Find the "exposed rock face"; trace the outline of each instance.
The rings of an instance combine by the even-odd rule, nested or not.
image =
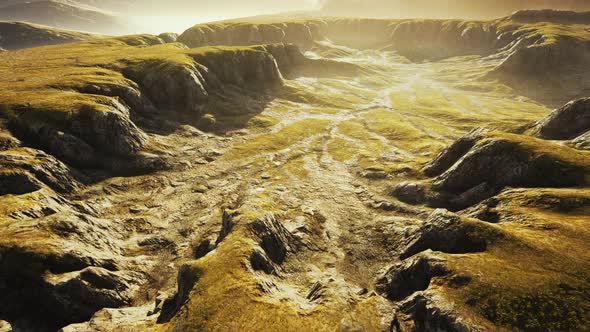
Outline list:
[[[2,151],[14,149],[20,146],[21,142],[17,139],[11,136],[4,133],[0,133],[0,151]]]
[[[169,32],[165,33],[162,33],[157,36],[164,41],[166,43],[172,43],[177,41],[179,35],[176,33]]]
[[[477,233],[476,228],[472,225],[463,222],[459,216],[441,209],[435,211],[425,222],[423,226],[407,239],[407,243],[406,247],[401,254],[399,258],[404,259],[429,249],[435,251],[439,251],[447,253],[464,253],[485,251],[488,241],[492,239],[487,239],[482,235]]]
[[[41,151],[28,148],[22,148],[20,149],[0,152],[0,165],[2,169],[0,173],[0,195],[13,194],[23,194],[35,191],[44,187],[48,187],[60,193],[70,192],[80,187],[79,182],[73,177],[69,168],[65,165],[53,157]]]
[[[155,326],[157,315],[150,315],[151,305],[147,305],[140,307],[135,307],[119,309],[104,309],[95,314],[90,321],[82,323],[69,325],[61,329],[60,332],[85,332],[89,331],[104,332],[109,332],[122,329],[120,328],[133,321],[138,328],[143,325],[148,326]]]
[[[103,268],[95,267],[89,267],[83,270],[55,277],[50,282],[55,289],[54,292],[56,302],[61,304],[64,312],[69,312],[74,316],[70,318],[75,321],[82,321],[88,317],[92,316],[95,312],[103,308],[115,308],[130,304],[133,292],[132,283],[136,281],[137,276],[130,276],[120,272],[114,272]]]
[[[575,139],[572,143],[575,148],[582,150],[590,150],[590,132],[586,132],[588,133],[582,135]]]
[[[255,221],[250,226],[251,230],[259,240],[259,244],[260,248],[256,248],[253,252],[250,259],[253,270],[261,270],[268,274],[276,274],[280,266],[285,260],[288,252],[296,249],[298,241],[273,215],[269,215]]]
[[[587,165],[580,161],[585,158],[580,152],[563,146],[522,135],[500,134],[483,130],[477,130],[461,138],[440,154],[423,169],[428,176],[435,176],[431,183],[402,183],[393,188],[392,194],[405,202],[412,204],[426,203],[436,207],[445,207],[455,209],[463,209],[495,195],[504,187],[576,187],[586,183]],[[553,151],[544,148],[548,145]]]
[[[573,74],[579,74],[587,72],[586,68],[590,60],[590,56],[588,53],[590,49],[590,42],[583,40],[579,40],[575,38],[566,36],[559,36],[552,39],[549,37],[540,38],[534,35],[526,35],[511,44],[510,48],[510,53],[503,63],[496,68],[494,74],[509,75],[513,77],[517,77],[521,75],[525,75],[530,77],[547,75],[549,73],[559,75],[575,73]]]
[[[530,131],[530,134],[544,139],[559,140],[565,140],[574,139],[590,130],[590,98],[586,98],[573,101],[556,110],[543,119],[536,123]]]
[[[423,171],[428,176],[438,176],[448,169],[472,149],[473,147],[489,130],[483,129],[477,129],[460,138],[434,158],[431,162],[427,164]]]
[[[158,323],[168,322],[176,313],[186,301],[189,297],[189,295],[194,286],[199,281],[201,271],[188,265],[183,265],[178,273],[177,282],[177,291],[174,296],[164,301],[161,314],[158,318]]]
[[[473,149],[454,165],[434,181],[434,188],[445,191],[462,192],[469,190],[483,183],[496,187],[515,186],[533,187],[538,186],[576,186],[585,182],[583,169],[563,163],[558,159],[547,156],[536,157],[520,149],[518,143],[505,140],[494,140],[490,141],[484,141]]]
[[[390,327],[391,331],[395,332],[418,331],[454,331],[458,332],[481,331],[485,330],[460,317],[453,309],[452,306],[448,304],[439,296],[427,293],[423,293],[419,292],[408,298],[396,306],[394,317]]]
[[[112,99],[107,112],[86,108],[81,109],[77,117],[70,125],[70,130],[75,134],[91,144],[99,150],[116,155],[128,155],[136,153],[143,147],[147,140],[146,135],[129,119],[130,113],[128,108],[116,100]]]
[[[390,39],[393,48],[409,58],[417,60],[439,58],[468,54],[489,54],[497,49],[497,32],[495,27],[490,24],[473,23],[461,21],[449,21],[425,20],[423,21],[405,21],[393,24],[390,28],[391,29]]]
[[[376,286],[376,291],[394,301],[398,301],[403,299],[418,291],[426,290],[430,284],[432,277],[441,276],[447,274],[444,264],[444,260],[427,254],[422,254],[406,260],[391,267],[383,276],[378,279]]]
[[[186,31],[178,37],[178,41],[192,47],[215,45],[253,45],[279,43],[293,43],[303,48],[307,48],[311,46],[318,35],[318,23],[314,22],[310,23],[287,23],[265,24],[253,25],[255,24],[234,24],[230,23],[218,25],[198,25]]]
[[[241,51],[218,53],[214,55],[200,54],[196,54],[193,56],[196,61],[209,69],[211,76],[208,78],[209,84],[213,89],[218,88],[223,85],[235,85],[244,88],[255,89],[258,87],[270,86],[282,83],[282,76],[279,70],[276,59],[264,48],[257,48],[262,52],[250,51]],[[278,48],[284,48],[287,46],[282,45],[269,48],[275,50]],[[228,63],[233,64],[228,67]],[[219,81],[219,85],[215,84]]]

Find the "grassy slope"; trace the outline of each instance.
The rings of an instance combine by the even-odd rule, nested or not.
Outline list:
[[[3,78],[0,82],[0,102],[7,118],[17,117],[28,123],[38,121],[52,123],[59,127],[67,125],[68,119],[85,107],[98,111],[109,111],[104,105],[105,96],[78,92],[88,85],[111,86],[135,86],[121,73],[127,69],[132,69],[136,72],[143,72],[155,62],[160,64],[159,68],[164,71],[158,74],[165,75],[166,68],[173,70],[175,66],[190,66],[195,64],[195,57],[211,56],[213,54],[239,52],[249,49],[242,47],[212,47],[189,50],[185,49],[179,44],[163,44],[150,46],[156,37],[145,35],[139,35],[108,39],[100,39],[88,42],[66,45],[52,46],[1,53],[0,72]]]
[[[91,34],[74,31],[66,30],[40,25],[21,22],[0,22],[0,37],[1,35],[0,47],[10,50],[67,43],[86,40],[99,37],[100,36]]]
[[[446,289],[459,302],[478,309],[483,316],[509,326],[525,327],[551,323],[552,330],[566,329],[576,325],[575,317],[565,319],[550,312],[539,323],[536,312],[527,307],[543,301],[557,301],[554,307],[564,308],[564,314],[576,316],[584,304],[579,301],[585,297],[576,295],[587,286],[587,233],[584,229],[588,210],[576,210],[565,213],[520,206],[521,200],[506,193],[506,213],[514,215],[523,222],[501,224],[502,229],[519,242],[496,242],[487,253],[461,256],[449,256],[450,263],[456,270],[473,276],[477,281],[460,290]],[[218,52],[232,52],[243,48],[206,48],[186,50],[175,44],[148,46],[130,46],[150,37],[128,37],[62,46],[54,46],[0,54],[0,76],[5,78],[0,83],[0,103],[10,109],[26,106],[26,112],[7,112],[11,116],[30,116],[32,121],[55,121],[59,125],[84,105],[101,110],[101,96],[78,93],[77,89],[89,83],[124,85],[129,83],[121,73],[127,67],[141,68],[154,60],[184,66],[194,63],[192,56]],[[316,330],[340,324],[341,312],[350,308],[326,308],[318,314],[302,315],[285,304],[266,303],[256,288],[257,283],[244,265],[252,245],[241,229],[225,240],[215,254],[193,264],[201,276],[190,302],[178,318],[169,325],[161,326],[162,330],[172,330],[176,327],[211,329],[236,328],[251,330],[306,328]],[[405,149],[432,153],[442,146],[441,142],[425,135],[407,122],[397,113],[374,109],[362,115],[362,119],[339,122],[338,131],[345,136],[363,142],[362,148],[341,138],[331,144],[330,152],[336,160],[345,161],[359,154],[362,167],[373,167],[371,160],[387,148],[382,141],[376,140],[368,133],[375,132]],[[452,104],[445,97],[425,86],[417,86],[410,97],[406,92],[394,92],[390,95],[394,107],[405,113],[441,118],[453,123],[454,129],[464,130],[487,121],[484,117],[467,117],[457,110],[457,105],[475,109],[479,107],[461,99]],[[326,129],[327,123],[317,119],[309,125],[295,122],[279,131],[255,139],[237,147],[226,156],[230,160],[279,151]],[[354,108],[366,101],[361,98],[316,95],[311,89],[295,88],[290,92],[287,86],[286,97],[323,106],[318,112],[329,115],[332,111],[327,107],[341,109]],[[501,115],[489,122],[510,124],[511,111],[524,111],[519,117],[532,118],[548,110],[533,103],[509,103],[501,105],[491,98],[488,107],[494,104]],[[371,330],[378,319],[374,303],[360,303],[353,310],[364,328]],[[548,145],[523,140],[522,144],[540,153],[561,154],[564,150],[554,150]],[[513,291],[523,296],[531,294],[532,302],[514,303]],[[587,164],[587,160],[560,154],[573,163]],[[439,125],[435,131],[449,130],[445,125]],[[573,195],[586,195],[585,191],[576,191]],[[561,271],[572,271],[573,276],[567,276]],[[535,197],[543,191],[530,191]],[[563,297],[563,291],[575,294]]]
[[[45,1],[23,2],[6,5],[0,11],[0,20],[14,20],[23,21],[71,30],[84,31],[114,35],[121,35],[130,31],[128,23],[122,18],[116,16],[110,13],[86,6],[78,6],[77,4],[52,0],[43,0]]]

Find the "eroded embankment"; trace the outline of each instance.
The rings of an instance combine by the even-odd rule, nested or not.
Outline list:
[[[0,197],[0,269],[11,272],[0,277],[0,317],[20,329],[52,330],[76,321],[64,331],[111,330],[378,330],[479,330],[507,327],[547,326],[555,330],[572,330],[583,325],[587,235],[586,231],[588,155],[577,145],[587,141],[586,101],[576,102],[525,130],[537,136],[567,137],[563,144],[520,135],[481,130],[465,136],[420,171],[420,166],[438,152],[438,148],[481,123],[511,128],[548,111],[502,87],[464,80],[465,75],[481,59],[413,65],[392,52],[355,52],[345,47],[319,50],[331,54],[342,52],[359,66],[325,60],[307,60],[294,46],[212,47],[188,50],[181,44],[164,45],[154,36],[135,36],[68,47],[65,59],[28,49],[6,57],[8,68],[22,68],[0,96],[7,106],[3,121],[22,141],[3,131],[0,135],[0,161],[8,194]],[[382,20],[365,30],[363,21],[342,21],[330,32],[347,44],[369,31],[380,37]],[[171,163],[173,170],[141,176],[113,178],[88,186],[84,184],[109,175],[159,169]],[[190,126],[217,128],[233,123],[232,132],[205,133]],[[542,303],[549,315],[538,316],[529,303]],[[403,202],[387,195],[396,183],[416,178],[393,191]],[[464,32],[469,23],[448,22],[450,29]],[[439,39],[439,22],[423,32]],[[337,77],[318,75],[328,65],[336,69]],[[303,70],[317,75],[286,81]],[[458,214],[431,209],[428,205],[460,210]],[[424,23],[410,24],[408,30],[421,30]],[[457,72],[433,75],[440,67]],[[474,83],[481,93],[462,89]],[[381,59],[380,67],[375,65],[367,55]],[[90,167],[111,169],[107,175]],[[154,166],[137,168],[149,159]],[[35,56],[40,64],[25,63]],[[361,68],[360,76],[346,76]],[[51,155],[24,145],[46,149]]]
[[[573,96],[589,86],[583,78],[589,67],[590,34],[578,24],[586,24],[584,20],[576,19],[580,15],[570,12],[547,11],[516,12],[513,16],[493,21],[427,20],[330,19],[302,19],[285,22],[270,19],[250,22],[225,22],[197,25],[181,34],[178,40],[192,47],[211,45],[249,45],[271,42],[282,42],[293,43],[304,49],[311,49],[317,41],[328,39],[337,44],[358,48],[385,48],[396,51],[412,60],[419,61],[445,58],[464,55],[498,56],[504,60],[490,74],[490,78],[500,78],[514,84],[528,83],[549,85]],[[555,82],[576,76],[581,81],[578,86],[558,84]]]
[[[283,76],[308,65],[314,66],[314,61],[304,57],[295,46],[282,44],[247,47],[220,47],[189,50],[179,44],[162,44],[159,38],[151,36],[131,36],[82,44],[70,45],[53,53],[52,48],[15,51],[5,55],[8,70],[12,71],[0,96],[2,107],[2,133],[0,137],[0,179],[2,240],[0,246],[0,264],[3,272],[0,284],[2,295],[0,315],[26,329],[51,330],[68,324],[88,320],[98,309],[130,305],[144,284],[153,282],[148,275],[156,261],[149,259],[137,261],[129,257],[127,241],[137,232],[162,228],[154,221],[139,220],[143,225],[131,226],[121,220],[100,219],[101,211],[112,205],[97,202],[86,204],[71,196],[86,185],[112,175],[135,175],[192,163],[173,157],[153,138],[153,132],[179,131],[184,122],[199,126],[206,120],[215,120],[215,111],[223,112],[218,102],[239,96],[272,94],[283,86]],[[145,248],[167,248],[175,245],[158,237],[131,241],[133,250],[141,251]],[[207,135],[194,128],[184,130],[192,144],[207,139]],[[215,158],[219,152],[202,152],[200,147],[195,158]],[[124,193],[119,194],[125,203],[129,197]],[[28,63],[35,56],[39,63]]]

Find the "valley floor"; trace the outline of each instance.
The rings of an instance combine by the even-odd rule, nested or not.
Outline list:
[[[105,239],[99,234],[86,234],[80,229],[80,242],[107,242],[116,250],[98,256],[125,263],[121,273],[133,289],[128,308],[100,310],[90,322],[71,325],[63,331],[117,330],[224,331],[315,331],[324,330],[365,331],[395,329],[394,311],[412,294],[392,301],[376,289],[377,280],[393,265],[397,264],[410,236],[435,212],[430,207],[406,205],[390,196],[391,188],[401,182],[423,180],[422,167],[456,139],[475,128],[486,127],[509,131],[546,116],[550,108],[523,96],[504,85],[479,79],[500,60],[478,57],[458,57],[436,62],[412,63],[392,52],[358,51],[326,43],[309,56],[357,64],[363,72],[352,76],[329,73],[320,77],[311,75],[286,77],[285,85],[272,95],[228,98],[223,113],[215,114],[218,128],[233,128],[223,133],[204,133],[185,125],[168,135],[150,134],[151,145],[184,166],[178,169],[142,176],[109,179],[65,197],[86,207],[97,221],[108,220],[105,226],[118,230],[114,239]],[[462,289],[449,287],[447,281],[461,278],[458,267],[480,259],[499,260],[492,252],[429,253],[452,264],[451,273],[429,283],[427,300],[435,302],[441,314],[459,315],[466,325],[495,330],[485,309],[470,311]],[[170,296],[177,288],[177,274],[182,265],[188,272],[178,278],[179,289],[175,299],[159,304],[163,314],[147,315],[154,310],[153,298]],[[548,235],[549,230],[537,229],[525,236]],[[470,278],[478,274],[477,268],[462,269]],[[231,110],[239,108],[242,116],[237,124]],[[58,271],[54,274],[56,281],[65,276]],[[491,281],[500,290],[509,288]],[[520,324],[505,319],[501,324]]]

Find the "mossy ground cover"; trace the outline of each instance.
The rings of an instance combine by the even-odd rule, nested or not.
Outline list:
[[[108,97],[80,92],[87,85],[134,87],[134,83],[129,80],[122,74],[127,70],[149,74],[165,75],[179,66],[191,66],[196,64],[195,58],[212,56],[215,54],[241,52],[252,49],[248,47],[210,47],[188,50],[179,44],[157,44],[155,37],[147,35],[139,35],[108,39],[98,39],[86,42],[21,50],[12,52],[6,52],[1,55],[0,74],[4,77],[0,81],[0,104],[5,108],[14,111],[10,114],[26,121],[50,121],[58,123],[67,123],[68,117],[84,108],[90,108],[96,111],[108,111],[106,106]]]
[[[255,244],[246,228],[248,223],[267,212],[284,213],[287,205],[279,203],[277,193],[298,187],[301,202],[324,200],[322,208],[329,213],[342,213],[333,217],[330,225],[315,225],[327,238],[344,230],[336,228],[335,221],[349,212],[357,213],[358,220],[346,220],[351,223],[378,223],[386,218],[372,220],[357,200],[354,186],[341,184],[366,172],[377,173],[377,178],[362,180],[378,188],[380,183],[406,180],[455,138],[480,125],[509,130],[546,115],[549,109],[500,83],[481,79],[497,62],[479,57],[455,58],[437,62],[412,63],[391,51],[377,57],[374,51],[330,50],[329,44],[315,54],[356,63],[364,69],[357,77],[296,77],[269,96],[239,96],[216,100],[207,106],[218,126],[231,136],[221,157],[208,167],[224,176],[234,172],[259,187],[246,198],[250,208],[241,212],[244,218],[214,252],[190,264],[200,276],[186,304],[170,323],[157,326],[157,330],[333,330],[352,319],[363,330],[379,330],[381,297],[371,296],[355,303],[319,304],[309,311],[296,308],[289,300],[279,301],[263,291],[260,275],[249,270],[248,260]],[[485,253],[448,256],[450,267],[471,277],[472,282],[464,288],[446,289],[457,302],[476,312],[476,316],[510,328],[533,329],[544,324],[554,330],[574,329],[581,326],[587,297],[587,233],[584,229],[588,210],[548,211],[524,204],[505,208],[512,213],[502,225],[485,228],[501,228],[506,237],[496,239]],[[247,48],[211,47],[187,50],[176,44],[150,46],[150,36],[137,36],[70,45],[19,51],[0,55],[0,74],[15,73],[0,81],[0,102],[10,117],[31,117],[30,121],[62,123],[84,106],[103,107],[101,96],[77,92],[86,84],[130,85],[123,73],[125,68],[141,71],[162,71],[194,64],[196,57],[214,55],[219,52],[241,52]],[[546,154],[580,167],[587,167],[587,155],[569,149],[499,134],[498,138],[517,141],[527,153]],[[301,283],[288,290],[303,296],[310,290]],[[347,255],[334,248],[322,249],[317,256],[327,253],[340,257]],[[26,200],[2,199],[7,203],[28,207]],[[371,229],[373,225],[355,230],[355,236]],[[348,196],[335,195],[334,189],[342,189]],[[11,207],[3,205],[1,212],[11,213]],[[317,280],[305,280],[307,287]],[[366,239],[353,237],[364,245]],[[329,264],[331,268],[341,263],[337,261]],[[234,128],[248,130],[233,133]],[[284,197],[296,196],[287,191]],[[295,215],[296,207],[288,211]]]
[[[238,144],[231,156],[247,159],[260,153],[276,152],[288,146],[297,146],[297,157],[287,164],[288,173],[297,174],[299,181],[307,181],[315,175],[307,171],[306,166],[320,154],[327,152],[331,159],[346,166],[349,170],[384,171],[395,178],[398,174],[409,175],[401,169],[418,169],[457,137],[474,128],[485,126],[509,131],[550,113],[550,108],[523,96],[501,83],[480,79],[491,66],[480,58],[459,58],[438,62],[399,66],[393,61],[386,75],[371,75],[373,68],[363,77],[349,79],[349,85],[327,79],[288,81],[289,93],[280,96],[264,111],[291,124],[283,128],[280,121],[269,134],[262,133],[253,140]],[[493,241],[485,253],[446,256],[452,271],[468,276],[471,281],[464,287],[447,287],[447,281],[441,281],[444,290],[459,307],[487,327],[491,322],[500,328],[530,331],[547,329],[552,331],[575,330],[584,327],[588,295],[587,232],[581,228],[587,221],[586,210],[574,210],[567,212],[519,208],[515,205],[513,214],[502,225],[490,227],[504,234]],[[531,156],[548,156],[582,168],[588,168],[587,154],[555,143],[495,132],[492,139],[504,139],[515,143]],[[291,183],[284,177],[274,178],[274,172],[270,180],[282,184]],[[301,122],[292,122],[293,116]],[[321,123],[316,129],[307,130]],[[323,120],[315,119],[320,114]]]

